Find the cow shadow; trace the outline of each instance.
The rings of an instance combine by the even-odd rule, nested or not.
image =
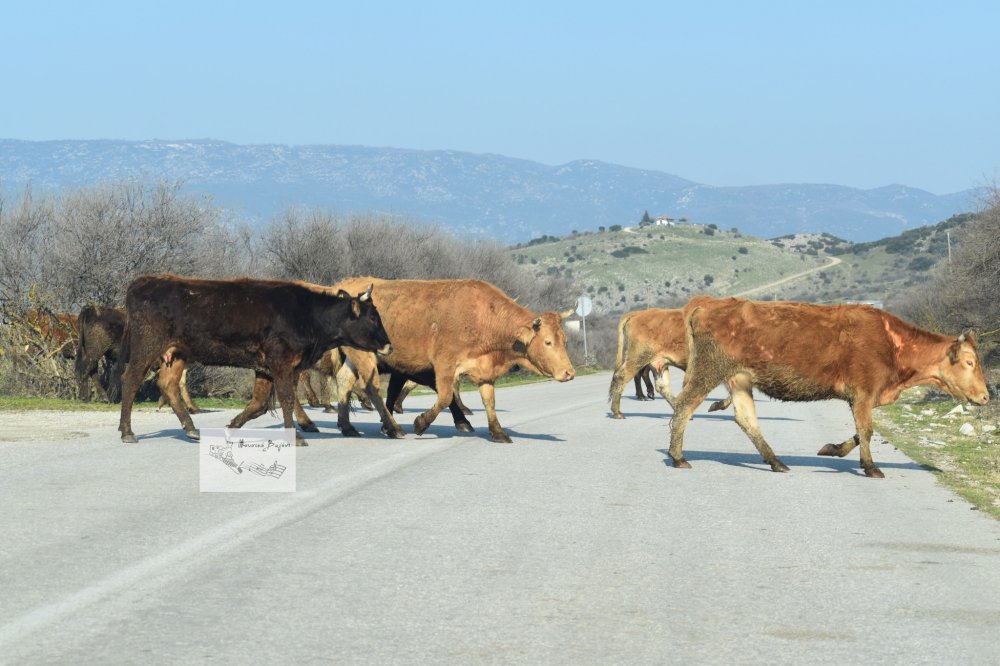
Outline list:
[[[861,469],[858,456],[842,458],[822,456],[781,455],[777,456],[794,472],[798,469],[809,468],[803,471],[823,474],[836,473],[846,473],[863,477],[865,472]],[[759,454],[715,451],[692,451],[684,450],[684,457],[693,464],[702,461],[716,462],[724,465],[742,467],[768,473],[773,473],[768,464],[764,462]],[[876,460],[876,465],[882,469],[941,471],[934,467],[911,462],[904,463],[880,461]],[[664,456],[663,465],[673,468],[673,463],[667,449],[656,449]]]
[[[692,420],[704,421],[704,420],[727,421],[735,422],[735,417],[730,413],[696,413],[692,416]],[[673,417],[673,412],[661,413],[650,413],[628,412],[623,411],[622,414],[627,418],[643,418],[668,421]],[[763,416],[757,415],[758,421],[776,421],[801,422],[802,419],[780,416]],[[609,410],[607,414],[608,419],[613,418]]]

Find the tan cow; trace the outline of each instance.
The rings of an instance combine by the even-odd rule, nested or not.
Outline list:
[[[451,405],[456,378],[463,373],[478,386],[486,412],[492,439],[499,442],[512,441],[497,420],[494,381],[517,364],[562,382],[574,379],[574,369],[567,355],[561,319],[572,314],[548,312],[538,315],[517,304],[494,285],[478,280],[386,280],[368,277],[346,279],[334,285],[334,289],[351,289],[355,284],[374,285],[371,295],[393,344],[393,352],[381,359],[385,367],[415,378],[432,378],[438,395],[435,404],[416,418],[414,425],[416,434],[423,434],[443,408]],[[370,385],[378,370],[375,355],[346,350],[349,368]],[[369,390],[369,396],[383,418],[383,431],[392,436],[401,436],[401,431],[377,393]],[[350,424],[346,402],[342,398],[338,404],[338,422],[344,434],[357,434]],[[338,375],[338,383],[348,378]],[[340,395],[347,389],[341,384]]]
[[[979,404],[987,403],[989,399],[975,339],[968,333],[952,337],[925,331],[887,312],[864,305],[827,306],[788,302],[755,302],[732,298],[696,297],[683,308],[689,349],[687,382],[675,402],[669,453],[675,467],[690,467],[683,455],[683,434],[694,409],[717,384],[726,382],[732,397],[736,420],[774,471],[788,471],[761,435],[751,394],[754,386],[775,399],[790,401],[842,399],[850,404],[858,433],[842,443],[825,445],[818,454],[844,457],[859,444],[861,466],[869,477],[884,478],[871,457],[872,408],[894,403],[904,389],[919,385],[933,385],[960,399]]]
[[[673,408],[675,399],[670,386],[668,367],[672,366],[683,370],[687,367],[688,354],[682,310],[650,308],[623,314],[619,321],[617,329],[618,333],[616,365],[609,389],[609,396],[613,418],[620,419],[625,418],[620,409],[620,402],[624,387],[629,378],[637,376],[644,366],[650,366],[656,375],[655,388]],[[728,407],[729,399],[713,403],[708,411],[714,411]],[[639,385],[637,379],[635,387],[639,393]]]

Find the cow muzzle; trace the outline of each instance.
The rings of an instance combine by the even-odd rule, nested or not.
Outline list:
[[[567,369],[560,375],[556,376],[557,381],[564,382],[572,380],[575,376],[574,369]]]

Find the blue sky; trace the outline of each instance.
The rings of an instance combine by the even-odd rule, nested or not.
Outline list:
[[[866,188],[898,183],[944,194],[1000,180],[1000,2],[817,0],[761,2],[519,2],[258,2],[26,1],[0,0],[0,137],[16,139],[219,139],[237,143],[340,144],[495,153],[554,165],[581,158],[664,171],[710,185],[751,185],[790,182],[831,183]]]

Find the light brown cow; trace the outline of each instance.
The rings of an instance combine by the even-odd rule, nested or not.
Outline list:
[[[670,386],[668,367],[672,366],[683,370],[687,367],[688,354],[682,310],[651,308],[623,314],[619,321],[616,365],[609,389],[609,396],[613,418],[625,419],[619,407],[624,387],[629,378],[636,377],[643,367],[649,365],[656,375],[655,388],[673,408],[675,399]],[[708,411],[714,411],[728,407],[729,403],[727,399],[713,403]],[[638,379],[635,385],[639,393]]]
[[[933,385],[960,399],[983,405],[989,400],[975,339],[968,332],[956,337],[927,332],[887,312],[864,305],[825,306],[790,302],[754,302],[733,298],[696,297],[683,308],[690,349],[686,385],[676,399],[669,453],[675,467],[690,467],[683,455],[683,433],[696,405],[719,383],[726,383],[732,396],[736,420],[774,471],[787,471],[760,433],[751,390],[756,387],[773,398],[786,401],[845,400],[850,404],[858,433],[842,443],[825,445],[818,454],[844,457],[859,444],[861,466],[868,477],[884,478],[871,457],[872,408],[894,403],[904,389],[919,385]]]
[[[562,382],[574,379],[574,370],[566,351],[561,319],[572,314],[548,312],[538,315],[515,302],[494,285],[478,280],[386,280],[369,277],[347,279],[335,285],[334,289],[349,289],[358,284],[373,285],[372,298],[393,341],[393,352],[381,359],[386,367],[416,378],[433,376],[437,397],[436,404],[416,418],[414,426],[416,434],[422,434],[442,410],[451,404],[455,381],[463,373],[478,386],[486,412],[492,439],[499,442],[512,441],[497,420],[494,381],[517,364]],[[347,350],[348,366],[369,384],[378,371],[375,355]],[[401,433],[378,393],[368,393],[383,419],[383,431],[393,437]],[[346,402],[339,400],[338,422],[344,434],[353,434]]]

